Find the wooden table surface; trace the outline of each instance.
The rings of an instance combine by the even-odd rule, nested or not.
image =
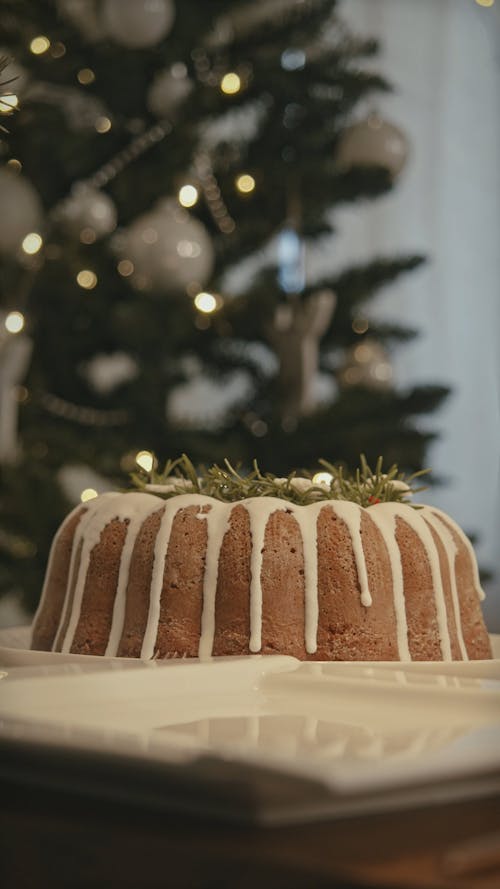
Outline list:
[[[362,817],[347,818],[283,827],[257,827],[155,811],[141,803],[105,800],[96,795],[39,787],[3,776],[0,785],[0,884],[3,889],[84,889],[115,886],[124,889],[255,889],[324,889],[328,887],[398,887],[410,889],[500,889],[500,800],[498,795],[483,799]]]

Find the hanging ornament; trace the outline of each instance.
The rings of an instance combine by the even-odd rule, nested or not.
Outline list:
[[[300,417],[305,416],[312,412],[316,406],[315,393],[315,382],[319,366],[319,342],[329,326],[336,304],[336,296],[331,290],[321,290],[303,301],[295,300],[277,305],[272,324],[268,325],[266,335],[279,360],[278,382],[279,386],[279,407],[283,428],[287,431],[293,431]]]
[[[193,83],[187,75],[186,65],[179,62],[157,73],[147,93],[147,104],[150,111],[158,117],[173,116],[178,108],[185,100],[193,88]]]
[[[42,225],[43,215],[42,205],[37,193],[29,180],[23,176],[3,167],[0,171],[0,190],[2,211],[0,215],[0,251],[5,253],[16,252],[27,234],[39,231]]]
[[[339,141],[336,154],[336,164],[341,169],[346,170],[356,166],[378,166],[386,169],[394,179],[401,172],[407,160],[409,149],[408,139],[403,131],[377,114],[373,112],[364,120],[358,122],[347,128],[342,134]]]
[[[143,48],[153,46],[159,43],[171,29],[175,15],[175,8],[171,0],[104,0],[102,11],[102,20],[107,35],[115,42],[127,48]]]
[[[137,218],[120,236],[115,242],[116,249],[121,258],[132,263],[133,271],[130,275],[130,281],[138,289],[151,289],[175,291],[196,283],[200,288],[208,281],[214,265],[214,252],[210,236],[202,223],[180,208],[175,200],[163,199],[151,211]]]
[[[73,236],[79,237],[86,243],[91,243],[95,240],[111,233],[116,227],[117,214],[115,206],[110,196],[98,189],[83,185],[78,185],[73,188],[71,195],[58,207],[57,218]]]
[[[367,388],[381,390],[392,388],[393,371],[388,352],[378,341],[370,338],[364,338],[363,340],[347,350],[344,363],[340,369],[338,377],[340,385],[345,388],[352,386],[361,386]]]

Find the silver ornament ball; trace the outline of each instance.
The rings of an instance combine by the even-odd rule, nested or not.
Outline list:
[[[134,271],[130,277],[131,284],[138,289],[150,289],[171,292],[185,289],[196,282],[202,288],[210,277],[214,263],[214,252],[210,236],[202,223],[180,208],[173,199],[163,199],[151,211],[137,218],[128,229],[123,232],[116,249],[122,258],[131,261]]]
[[[102,19],[104,28],[108,36],[115,42],[130,49],[151,47],[160,42],[171,29],[175,16],[175,8],[171,0],[104,0],[102,8]]]
[[[408,139],[402,130],[377,114],[370,114],[367,118],[354,124],[346,129],[341,136],[336,153],[336,163],[339,169],[346,170],[356,166],[377,166],[387,169],[390,174],[394,178],[401,172],[406,163],[409,151]]]

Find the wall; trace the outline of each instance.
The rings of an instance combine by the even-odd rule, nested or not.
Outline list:
[[[500,630],[500,557],[499,553],[500,437],[500,200],[500,16],[495,9],[484,9],[469,0],[342,0],[341,9],[349,24],[364,34],[378,36],[383,44],[379,66],[395,87],[395,92],[372,105],[405,131],[411,143],[411,155],[397,187],[388,197],[340,212],[339,233],[334,245],[340,267],[353,259],[363,260],[378,252],[421,251],[429,255],[429,265],[382,294],[375,309],[379,315],[414,326],[422,332],[420,338],[393,355],[395,377],[402,386],[428,382],[449,385],[454,391],[446,406],[427,423],[443,432],[440,441],[432,447],[429,461],[436,475],[445,477],[448,483],[427,497],[450,513],[467,531],[478,535],[477,551],[481,565],[496,572],[495,580],[489,584],[485,610],[490,628]]]

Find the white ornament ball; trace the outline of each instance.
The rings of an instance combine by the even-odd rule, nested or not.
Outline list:
[[[104,27],[109,37],[118,44],[128,48],[143,48],[153,46],[160,42],[171,29],[175,15],[175,8],[171,0],[104,0],[102,11],[102,18]]]
[[[130,278],[131,283],[138,289],[150,289],[172,291],[183,289],[196,282],[201,288],[208,280],[212,272],[214,261],[214,253],[211,238],[203,224],[179,207],[176,201],[166,199],[159,202],[152,211],[137,218],[121,237],[117,248],[122,258],[132,262],[134,270]]]
[[[337,166],[341,169],[349,169],[355,166],[377,166],[387,169],[392,177],[396,177],[402,170],[408,157],[409,147],[407,138],[403,131],[393,124],[385,120],[376,114],[370,114],[367,118],[347,128],[342,135],[339,142],[336,155]]]
[[[179,105],[184,101],[192,90],[193,84],[187,74],[185,66],[181,63],[177,63],[170,68],[159,72],[154,79],[148,91],[147,98],[147,104],[150,111],[158,117],[174,114]]]
[[[1,206],[2,210],[0,214],[0,251],[8,253],[18,250],[25,236],[31,232],[39,232],[41,228],[43,219],[43,210],[40,198],[29,180],[21,175],[5,169],[0,169],[0,186]]]
[[[92,231],[96,238],[102,237],[111,233],[116,228],[117,218],[116,209],[112,200],[106,193],[94,188],[84,186],[75,188],[70,196],[62,205],[58,214],[60,219],[72,234],[78,237],[85,228]]]
[[[359,386],[379,390],[390,389],[393,383],[393,370],[388,353],[381,343],[373,339],[366,337],[347,351],[344,363],[339,374],[339,382],[342,387]]]

